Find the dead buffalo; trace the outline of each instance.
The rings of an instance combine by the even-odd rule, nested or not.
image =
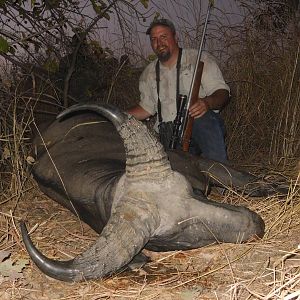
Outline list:
[[[246,208],[210,201],[199,191],[205,189],[208,183],[216,184],[220,181],[227,186],[234,186],[249,193],[249,183],[255,181],[255,177],[245,172],[241,172],[215,162],[206,160],[183,153],[173,152],[166,154],[161,145],[142,123],[115,108],[90,104],[72,107],[60,115],[60,119],[51,124],[34,143],[37,150],[37,159],[33,169],[33,175],[44,193],[77,215],[100,234],[95,243],[80,255],[69,261],[57,261],[47,258],[36,249],[29,237],[25,224],[21,223],[22,236],[29,255],[38,267],[47,275],[63,281],[77,281],[100,278],[113,273],[134,260],[143,248],[155,251],[181,250],[197,248],[216,242],[243,242],[255,237],[262,237],[264,233],[264,222],[260,216]],[[255,193],[266,192],[267,188],[262,188]],[[71,112],[71,117],[65,116]]]

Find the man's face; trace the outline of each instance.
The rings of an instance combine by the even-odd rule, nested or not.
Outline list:
[[[151,29],[150,38],[152,48],[154,52],[157,56],[160,61],[164,62],[168,61],[174,52],[178,47],[177,40],[176,36],[169,27],[165,26],[157,25]]]

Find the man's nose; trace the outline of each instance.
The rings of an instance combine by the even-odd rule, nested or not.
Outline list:
[[[163,41],[159,39],[157,42],[157,46],[159,47],[163,45]]]

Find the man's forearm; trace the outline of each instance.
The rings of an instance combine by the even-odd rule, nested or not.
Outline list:
[[[229,99],[229,94],[228,90],[224,89],[221,89],[217,90],[212,94],[211,95],[206,97],[203,99],[202,100],[207,104],[208,108],[209,109],[213,110],[217,110],[221,109],[228,103]]]

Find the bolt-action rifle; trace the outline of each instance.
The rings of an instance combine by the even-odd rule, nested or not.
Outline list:
[[[177,115],[174,121],[173,128],[173,132],[172,137],[170,143],[170,149],[176,149],[179,143],[183,151],[187,152],[189,149],[190,141],[192,133],[193,122],[193,118],[189,114],[189,109],[198,99],[204,63],[200,60],[205,41],[206,30],[211,10],[214,4],[213,1],[209,1],[208,6],[206,17],[203,29],[202,37],[198,51],[197,58],[192,80],[191,85],[190,91],[188,97],[183,95],[179,95],[178,104]]]

